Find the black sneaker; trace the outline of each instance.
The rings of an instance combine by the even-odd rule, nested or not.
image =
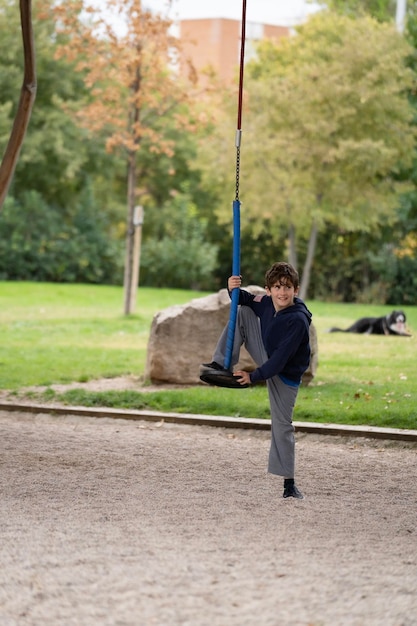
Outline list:
[[[293,485],[284,486],[283,498],[286,498],[293,497],[297,499],[303,499],[304,497],[302,494],[295,485],[296,484],[291,484]]]
[[[213,369],[218,371],[222,371],[226,369],[225,368],[216,362],[214,361],[210,363],[204,363],[203,362],[202,367]]]

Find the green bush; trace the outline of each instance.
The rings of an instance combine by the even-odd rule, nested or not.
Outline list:
[[[198,215],[197,208],[191,201],[188,194],[179,194],[171,202],[166,204],[152,222],[152,233],[145,240],[142,247],[140,283],[144,285],[156,287],[167,287],[183,289],[209,289],[212,283],[212,274],[216,264],[217,256],[217,246],[207,241],[206,235],[207,227],[206,221]]]
[[[395,305],[415,305],[417,302],[417,258],[410,257],[396,258],[396,270],[392,281],[389,286],[387,298],[387,303]]]
[[[97,209],[89,198],[81,199],[75,209],[65,212],[62,208],[49,206],[35,190],[23,194],[20,201],[10,198],[6,201],[0,221],[0,280],[20,280],[50,282],[74,282],[112,284],[121,284],[123,255],[120,245],[109,238],[109,226],[106,222],[106,216]]]

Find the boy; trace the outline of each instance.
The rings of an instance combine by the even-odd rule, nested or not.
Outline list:
[[[268,269],[265,275],[266,295],[255,295],[241,289],[241,276],[231,276],[228,280],[229,296],[234,288],[239,288],[239,305],[231,363],[232,368],[238,361],[241,344],[245,344],[246,348],[258,367],[253,372],[237,371],[233,374],[241,385],[246,385],[266,381],[269,396],[271,415],[271,442],[268,467],[270,473],[284,477],[284,488],[283,497],[304,498],[294,483],[295,457],[295,444],[292,417],[296,399],[302,375],[308,367],[310,359],[309,331],[312,315],[301,299],[296,297],[299,290],[299,279],[297,271],[287,262],[276,262]],[[226,352],[227,326],[221,336],[215,350],[212,363],[203,365],[203,367],[222,371]]]

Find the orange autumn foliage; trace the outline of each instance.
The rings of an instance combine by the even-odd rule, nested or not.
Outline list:
[[[174,113],[178,127],[193,131],[196,123],[182,105],[190,103],[191,94],[190,83],[186,84],[181,80],[175,70],[175,65],[180,53],[180,41],[170,33],[171,21],[142,8],[142,0],[106,0],[100,4],[100,9],[92,7],[86,0],[72,0],[53,5],[44,0],[45,15],[52,11],[61,42],[57,49],[57,58],[64,57],[75,64],[75,69],[81,73],[89,94],[88,100],[76,114],[79,123],[94,132],[105,129],[107,133],[106,146],[109,151],[123,147],[130,153],[139,150],[142,139],[147,139],[152,151],[172,156],[173,144],[164,137],[163,124],[158,123],[168,112]],[[111,17],[122,16],[124,25],[123,30],[117,27]]]

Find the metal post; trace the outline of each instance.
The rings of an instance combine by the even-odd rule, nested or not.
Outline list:
[[[405,0],[397,0],[396,15],[396,22],[397,30],[401,33],[405,32],[404,31],[405,25],[406,7],[407,1]]]
[[[141,242],[142,228],[144,217],[144,210],[141,205],[135,206],[133,225],[135,230],[134,234],[133,255],[132,271],[130,293],[130,306],[129,308],[130,312],[134,312],[135,308],[137,288],[139,283],[139,276],[140,260]]]

